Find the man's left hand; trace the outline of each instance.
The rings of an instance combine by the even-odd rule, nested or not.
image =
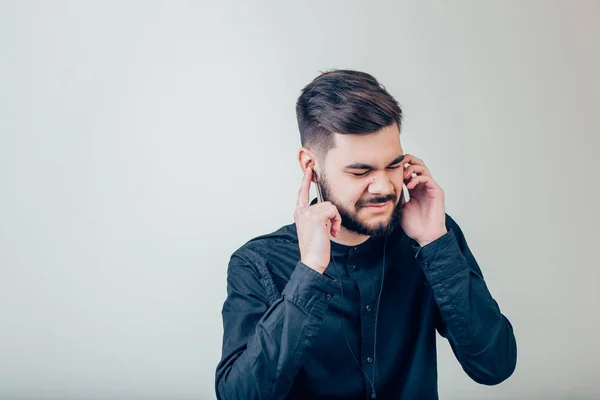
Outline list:
[[[408,189],[410,197],[408,202],[404,202],[404,195],[401,196],[402,208],[401,226],[405,233],[417,242],[422,247],[444,235],[448,232],[445,223],[445,194],[443,190],[433,179],[428,169],[422,160],[410,154],[406,154],[403,161],[404,165],[411,164],[404,169],[404,182]],[[412,176],[413,172],[416,176]]]

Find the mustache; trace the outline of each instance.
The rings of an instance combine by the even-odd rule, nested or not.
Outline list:
[[[380,197],[374,198],[357,203],[358,208],[359,207],[365,207],[371,205],[375,205],[385,203],[389,201],[395,202],[396,198],[394,194],[390,194],[390,195],[384,197]]]

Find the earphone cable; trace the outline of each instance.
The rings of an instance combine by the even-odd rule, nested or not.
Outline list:
[[[379,311],[381,298],[383,290],[385,270],[386,266],[385,261],[386,250],[387,238],[387,234],[386,234],[384,243],[383,258],[382,265],[381,280],[380,289],[377,302],[377,306],[375,318],[374,344],[373,355],[374,364],[373,369],[373,382],[375,382],[375,374],[377,363],[377,339],[378,317]],[[375,391],[372,392],[375,393]]]
[[[368,381],[371,386],[372,390],[372,398],[375,398],[375,389],[373,381],[369,377],[366,373],[352,350],[347,338],[344,327],[343,304],[344,300],[344,296],[343,287],[337,266],[337,262],[336,264],[335,259],[331,254],[331,258],[333,261],[337,276],[340,283],[341,297],[340,303],[341,325],[342,331],[347,347],[358,366],[361,371]]]
[[[381,279],[380,290],[378,296],[376,313],[375,318],[374,340],[373,349],[373,373],[371,378],[367,375],[351,348],[346,335],[344,325],[343,308],[344,296],[343,287],[340,276],[334,256],[330,255],[335,267],[337,277],[340,284],[341,297],[340,304],[341,323],[342,331],[347,347],[363,374],[366,378],[371,386],[372,392],[371,396],[374,400],[376,397],[376,392],[374,383],[375,381],[375,371],[377,363],[377,355],[376,351],[377,345],[377,334],[378,318],[381,296],[383,288],[385,269],[385,258],[387,239],[387,232],[385,238],[383,255]]]

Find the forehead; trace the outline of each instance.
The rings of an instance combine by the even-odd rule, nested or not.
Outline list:
[[[349,164],[357,162],[367,163],[375,166],[384,166],[403,152],[401,144],[399,131],[397,125],[393,124],[374,133],[368,134],[334,134],[334,140],[335,146],[329,150],[327,158],[331,160],[334,164],[345,163]]]

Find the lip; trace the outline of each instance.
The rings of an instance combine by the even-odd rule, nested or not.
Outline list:
[[[369,205],[364,207],[368,209],[369,209],[373,211],[382,211],[386,210],[391,203],[389,200],[388,202],[375,205]]]

